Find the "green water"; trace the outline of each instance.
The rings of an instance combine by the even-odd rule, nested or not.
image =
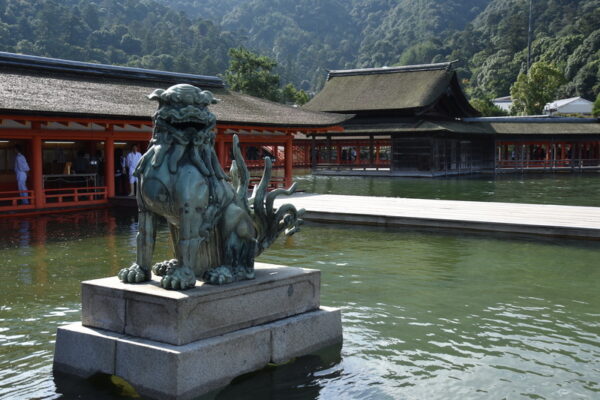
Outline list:
[[[315,358],[303,358],[282,367],[266,370],[238,380],[216,396],[220,399],[460,399],[501,398],[594,399],[600,396],[600,244],[591,241],[541,240],[530,237],[466,235],[420,231],[347,228],[309,224],[295,237],[279,239],[259,261],[322,269],[322,304],[343,309],[344,343],[340,359],[325,362]],[[0,261],[0,398],[115,398],[102,386],[70,388],[53,379],[51,368],[56,327],[80,320],[79,281],[112,275],[134,258],[134,237],[137,227],[134,216],[105,210],[20,220],[0,220]],[[166,228],[158,234],[158,257],[169,257]]]
[[[594,172],[579,174],[562,173],[542,175],[526,174],[510,174],[494,176],[482,176],[432,179],[428,178],[347,177],[314,176],[307,170],[295,170],[295,179],[302,190],[313,193],[397,197],[433,199],[508,202],[589,206],[600,206],[600,173]]]

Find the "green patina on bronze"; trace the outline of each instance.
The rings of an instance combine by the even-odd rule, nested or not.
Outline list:
[[[149,149],[142,157],[135,172],[140,181],[137,199],[139,210],[139,226],[136,261],[132,266],[121,270],[117,276],[125,283],[136,283],[151,280],[151,271],[162,277],[161,286],[167,289],[187,289],[195,286],[197,278],[212,284],[222,284],[254,278],[254,258],[260,254],[283,232],[288,235],[295,233],[303,222],[301,217],[304,212],[287,203],[276,210],[273,205],[275,198],[281,194],[291,195],[295,190],[295,184],[288,189],[277,189],[267,193],[268,184],[271,177],[271,160],[267,156],[262,180],[254,189],[251,198],[247,197],[249,174],[241,153],[237,135],[233,139],[233,159],[229,175],[222,169],[214,149],[216,117],[208,110],[208,105],[217,103],[212,93],[190,85],[180,84],[165,90],[157,89],[148,98],[159,102],[158,110],[154,115],[154,129]],[[151,265],[158,220],[161,215],[167,220],[175,253],[175,259]]]

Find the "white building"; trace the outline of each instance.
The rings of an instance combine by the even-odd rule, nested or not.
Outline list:
[[[510,113],[510,107],[511,109],[513,103],[512,101],[512,97],[510,96],[503,96],[505,97],[501,97],[493,99],[492,102],[495,106],[499,108],[508,113]]]
[[[573,114],[592,115],[593,103],[587,100],[580,97],[575,97],[573,98],[563,99],[554,101],[545,105],[544,110],[544,114],[548,115]]]

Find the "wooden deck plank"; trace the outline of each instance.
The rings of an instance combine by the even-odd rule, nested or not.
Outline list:
[[[306,209],[305,219],[313,221],[388,226],[417,226],[435,228],[466,229],[484,231],[493,231],[594,239],[600,239],[600,207],[587,207],[551,205],[440,200],[403,198],[309,194],[297,194],[290,197],[281,197],[275,202],[276,206],[289,201],[298,208]]]

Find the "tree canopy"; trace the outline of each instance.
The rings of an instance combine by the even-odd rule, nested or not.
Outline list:
[[[555,99],[558,88],[565,83],[565,78],[561,71],[553,65],[543,62],[538,62],[533,64],[527,73],[520,73],[516,81],[511,88],[511,94],[513,101],[511,112],[524,115],[532,115],[541,114],[545,105],[549,102]]]
[[[486,117],[499,116],[504,116],[508,115],[508,113],[494,104],[490,99],[472,99],[470,103],[476,109],[480,112],[482,116]]]
[[[600,92],[597,96],[593,106],[592,115],[595,117],[600,117]]]
[[[275,101],[281,101],[285,103],[303,104],[308,101],[308,95],[302,90],[297,90],[293,84],[289,83],[282,89],[280,87],[280,77],[274,71],[278,64],[272,59],[268,57],[256,54],[242,47],[237,48],[233,48],[229,50],[230,62],[229,68],[225,71],[224,78],[231,89],[237,91],[247,94]]]
[[[280,79],[279,75],[273,73],[273,69],[277,66],[276,62],[268,57],[255,54],[244,48],[233,48],[229,50],[230,62],[229,68],[225,72],[224,77],[230,88],[243,93],[276,101],[279,101],[279,87]]]

